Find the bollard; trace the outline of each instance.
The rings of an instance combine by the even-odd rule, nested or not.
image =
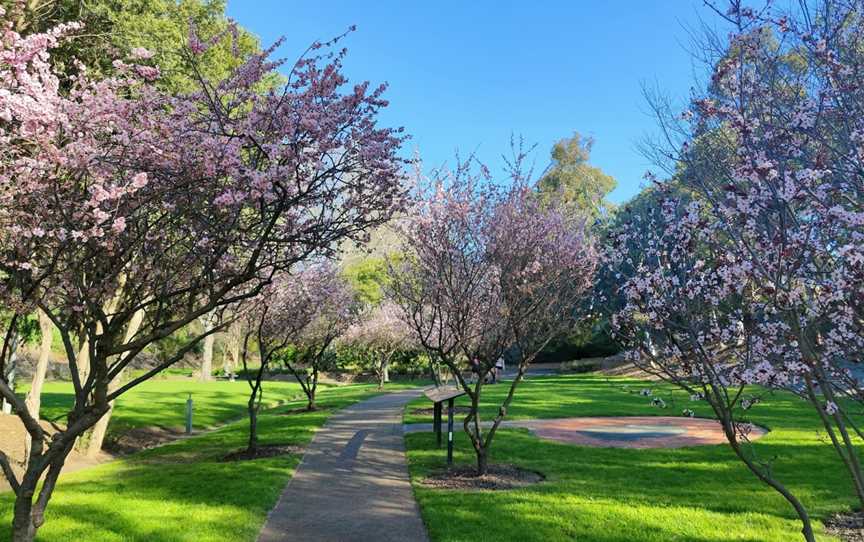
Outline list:
[[[454,399],[450,398],[448,401],[448,432],[447,455],[447,465],[450,466],[453,462],[453,450],[454,442],[453,444],[454,430]]]
[[[192,433],[193,404],[192,395],[190,392],[186,404],[186,433],[187,435]]]

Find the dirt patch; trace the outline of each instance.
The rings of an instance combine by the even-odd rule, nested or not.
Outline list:
[[[303,447],[294,445],[280,444],[274,444],[272,445],[261,445],[252,453],[245,449],[233,452],[225,456],[222,461],[226,462],[252,460],[266,458],[270,458],[290,454],[301,454],[303,451]]]
[[[489,466],[487,474],[482,476],[477,476],[475,468],[471,466],[455,466],[427,477],[420,482],[422,486],[438,489],[469,490],[507,490],[525,487],[542,482],[546,477],[540,473],[509,464],[497,464]]]
[[[109,436],[106,440],[103,446],[103,450],[114,455],[127,455],[174,441],[183,436],[184,432],[179,429],[175,429],[158,427],[145,427],[141,428],[131,429],[117,436]]]
[[[284,416],[300,414],[314,412],[326,412],[331,409],[325,408],[317,408],[310,410],[305,407],[300,407],[274,413],[275,415]]]
[[[864,542],[864,512],[847,512],[849,513],[835,514],[824,520],[825,529],[828,534],[835,536],[846,542]]]
[[[417,415],[430,416],[434,415],[434,408],[430,407],[425,408],[417,408],[412,410],[410,414]],[[454,406],[454,414],[467,414],[471,411],[470,407],[462,406]],[[442,408],[442,417],[446,418],[447,412],[446,406],[445,408]]]
[[[15,415],[0,414],[0,450],[8,456],[14,471],[19,478],[23,470],[24,446],[26,431],[19,418]],[[99,464],[114,459],[112,455],[103,451],[99,453],[94,457],[87,457],[73,450],[66,459],[63,469],[64,474]],[[46,440],[50,441],[50,436],[57,431],[47,421],[40,422],[48,436]],[[5,477],[0,474],[0,492],[10,491],[11,487]]]
[[[608,376],[632,378],[637,379],[651,381],[660,381],[660,378],[643,370],[631,363],[627,363],[622,365],[610,367],[601,367],[599,373]]]

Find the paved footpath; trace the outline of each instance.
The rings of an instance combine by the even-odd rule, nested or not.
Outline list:
[[[402,426],[402,413],[405,404],[422,393],[420,389],[381,395],[353,405],[334,414],[316,434],[306,451],[302,461],[268,518],[258,538],[259,542],[295,541],[312,542],[414,542],[426,542],[428,538],[409,482]]]

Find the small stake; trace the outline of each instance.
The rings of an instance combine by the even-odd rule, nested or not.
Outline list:
[[[448,429],[447,462],[448,466],[453,464],[453,452],[454,412],[454,399],[450,398],[448,401]]]
[[[193,402],[191,393],[190,392],[186,404],[186,434],[191,434],[192,432],[193,407]]]

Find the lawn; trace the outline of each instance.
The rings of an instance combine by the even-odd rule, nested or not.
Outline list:
[[[662,541],[788,541],[801,539],[798,523],[790,506],[775,493],[757,482],[726,446],[705,446],[666,450],[638,450],[579,447],[538,439],[525,430],[500,430],[491,451],[492,462],[511,463],[543,473],[547,481],[525,489],[495,492],[438,490],[418,486],[417,480],[444,466],[444,451],[435,447],[431,432],[407,435],[408,456],[416,495],[433,541],[540,541],[573,540],[597,542]],[[818,434],[819,420],[803,402],[787,394],[772,395],[752,410],[752,420],[772,431],[753,446],[760,459],[770,461],[778,477],[792,489],[817,519],[857,504],[840,462]],[[679,415],[684,408],[694,409],[698,416],[709,416],[708,407],[667,386],[624,379],[607,379],[593,374],[530,379],[519,388],[508,419],[625,415]],[[490,418],[507,389],[503,385],[487,387],[487,400],[482,406],[483,417]],[[455,441],[457,463],[472,463],[474,458],[469,441],[460,430]],[[431,422],[431,417],[412,414],[413,409],[430,405],[422,399],[407,405],[407,422]],[[650,406],[650,398],[637,394],[643,388],[651,388],[669,404],[666,409]],[[835,540],[822,534],[822,540]]]
[[[220,461],[227,453],[242,448],[245,444],[247,426],[245,421],[238,421],[204,435],[183,440],[93,468],[64,475],[48,508],[46,523],[39,532],[39,541],[138,541],[159,542],[254,541],[266,517],[300,460],[300,455],[289,455],[268,459],[238,462]],[[306,405],[304,401],[291,401],[277,408],[262,412],[259,424],[261,444],[286,444],[305,445],[333,411],[378,393],[375,385],[363,384],[329,388],[321,391],[319,401],[321,410],[314,412],[291,412]],[[10,539],[12,495],[0,493],[0,540]],[[414,386],[390,384],[388,390]]]
[[[159,427],[169,429],[179,429],[185,427],[185,412],[187,399],[191,393],[194,408],[193,423],[195,429],[206,429],[244,416],[250,388],[245,380],[201,382],[193,378],[175,378],[168,379],[155,379],[144,382],[118,398],[109,426],[109,435],[117,435],[134,428],[149,427]],[[73,403],[74,397],[71,382],[47,382],[43,390],[41,414],[42,418],[61,421]],[[265,383],[264,406],[271,407],[295,399],[299,399],[303,394],[298,383],[285,381],[269,381]],[[21,388],[22,395],[27,392],[25,388]]]

